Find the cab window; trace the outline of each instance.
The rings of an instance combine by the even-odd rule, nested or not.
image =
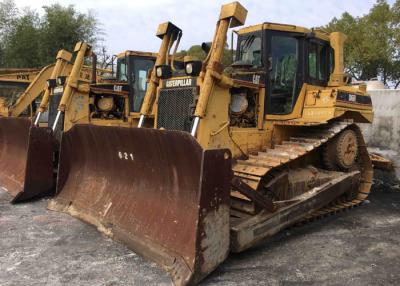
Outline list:
[[[330,64],[331,58],[330,60],[331,54],[330,47],[326,43],[310,42],[308,45],[308,76],[311,82],[317,84],[326,84],[328,80],[331,69]]]
[[[148,71],[152,69],[154,64],[154,61],[150,59],[145,59],[135,58],[133,65],[132,75],[134,95],[133,112],[140,112],[141,106],[143,102],[145,95],[147,87],[147,81]]]
[[[141,91],[146,91],[147,85],[147,75],[148,71],[143,70],[139,70],[138,73],[138,90]]]
[[[250,65],[254,68],[262,67],[262,41],[261,36],[253,34],[248,35],[241,35],[238,39],[238,49],[239,51],[237,61],[246,64]]]
[[[270,114],[289,114],[292,110],[296,101],[298,92],[298,78],[299,42],[297,38],[289,36],[271,36],[271,48],[269,58],[269,69],[270,91],[270,97],[268,109]]]
[[[117,77],[118,81],[128,81],[127,67],[127,63],[125,58],[122,58],[117,60]]]

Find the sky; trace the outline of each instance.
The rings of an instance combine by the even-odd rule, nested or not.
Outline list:
[[[170,21],[183,30],[183,36],[179,49],[187,49],[193,45],[211,41],[213,36],[216,22],[218,18],[221,5],[232,1],[226,0],[87,0],[14,0],[19,8],[29,7],[40,13],[44,12],[42,6],[58,3],[65,5],[74,5],[77,10],[84,12],[92,11],[102,25],[104,44],[110,53],[115,54],[127,50],[135,50],[157,52],[160,44],[160,39],[154,36],[159,23]],[[345,10],[354,16],[361,16],[367,13],[377,0],[251,0],[241,0],[240,2],[248,11],[247,18],[245,26],[267,22],[273,22],[297,25],[310,28],[327,24],[334,17],[339,17]],[[392,4],[394,0],[387,1]]]

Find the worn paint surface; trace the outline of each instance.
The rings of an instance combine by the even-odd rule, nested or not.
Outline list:
[[[215,266],[225,260],[228,251],[227,246],[229,246],[229,213],[230,209],[228,205],[222,205],[221,207],[214,211],[208,213],[204,220],[204,238],[201,242],[201,248],[203,251],[202,255],[206,263],[202,264],[201,269],[203,273],[208,273],[214,270]]]
[[[31,120],[27,118],[0,118],[0,186],[6,189],[12,196],[13,202],[17,202],[30,199],[42,195],[50,190],[54,187],[53,172],[53,164],[54,140],[50,129],[41,127],[31,127]]]
[[[59,171],[56,196],[49,205],[49,209],[68,213],[96,226],[100,231],[119,241],[170,271],[172,279],[178,285],[200,280],[224,261],[229,250],[229,193],[232,174],[229,150],[203,150],[190,134],[181,132],[170,132],[148,129],[75,125],[72,129],[64,133],[61,145]],[[202,252],[208,249],[206,257]]]

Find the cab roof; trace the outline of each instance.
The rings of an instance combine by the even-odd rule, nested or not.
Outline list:
[[[130,56],[145,57],[150,57],[155,59],[157,57],[157,53],[149,52],[137,51],[127,50],[127,51],[117,54],[117,55],[118,58],[122,58],[126,56]]]
[[[127,51],[117,54],[117,58],[123,58],[126,56],[135,56],[139,57],[152,58],[155,60],[157,56],[157,53],[150,52],[146,52],[138,51],[127,50]],[[181,56],[176,56],[175,59],[177,61],[182,61],[183,63],[183,57]],[[171,59],[172,58],[172,54],[168,57]]]
[[[276,23],[264,22],[265,23],[245,27],[236,31],[240,35],[258,31],[263,30],[272,30],[289,32],[308,33],[314,33],[316,37],[320,39],[325,41],[329,41],[329,33],[326,32],[320,29],[309,29],[307,28],[294,25]]]

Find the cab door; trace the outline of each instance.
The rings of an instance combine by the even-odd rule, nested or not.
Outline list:
[[[267,82],[265,111],[267,115],[278,115],[276,116],[270,116],[276,119],[290,119],[304,82],[304,35],[298,33],[294,33],[270,30],[266,30],[266,52],[265,56],[267,64],[266,65]]]
[[[147,87],[147,80],[148,72],[154,67],[155,58],[134,56],[130,56],[129,63],[129,83],[130,89],[129,104],[129,108],[130,112],[140,112],[141,107],[144,99]]]

